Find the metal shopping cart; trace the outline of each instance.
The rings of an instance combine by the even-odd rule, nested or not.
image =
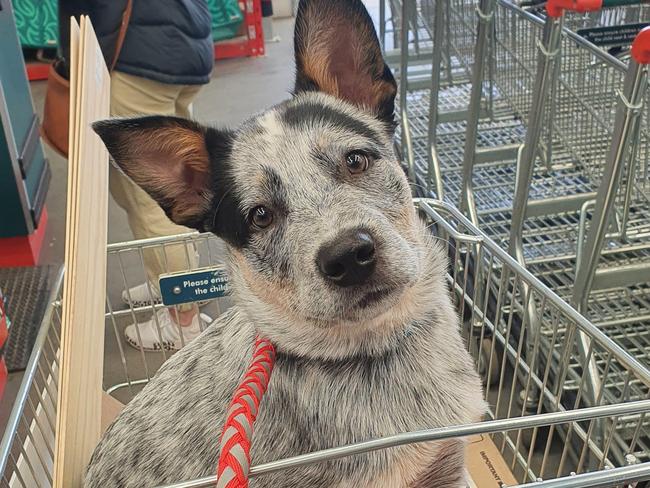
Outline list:
[[[479,434],[490,435],[521,484],[549,487],[596,487],[633,486],[634,482],[650,479],[650,463],[639,464],[650,448],[643,434],[650,408],[650,373],[629,354],[559,298],[454,208],[434,200],[417,200],[416,204],[452,257],[447,278],[460,314],[464,317],[463,332],[469,349],[485,379],[497,370],[497,381],[486,393],[491,410],[483,423],[405,434],[351,446],[344,446],[252,468],[251,476],[363,452],[409,443]],[[60,321],[58,290],[54,292],[0,449],[1,486],[51,486],[55,432]],[[153,312],[159,305],[152,301],[148,306],[117,309],[118,293],[109,286],[106,319],[106,355],[112,354],[119,367],[105,366],[104,389],[125,403],[148,381],[165,357],[166,352],[144,354],[128,348],[123,341],[122,329],[135,315]],[[142,260],[145,249],[160,252],[172,245],[197,249],[204,259],[203,266],[221,267],[219,241],[214,236],[194,234],[109,245],[109,280],[120,289],[146,277]],[[527,320],[525,310],[533,305],[545,331],[545,340],[535,340],[532,357],[523,353],[523,335],[513,334],[513,322],[519,321],[524,331],[538,325]],[[588,390],[585,373],[589,359],[598,361],[600,388],[594,404],[584,402]],[[578,332],[587,336],[592,342],[588,359],[578,355]],[[180,483],[177,487],[214,486],[214,478]],[[535,389],[540,392],[534,405],[521,401],[522,393]],[[480,289],[482,300],[475,300]]]
[[[414,159],[417,185],[453,203],[460,201],[461,207],[494,238],[506,245],[510,237],[512,209],[527,208],[525,223],[516,222],[516,227],[524,225],[522,238],[528,259],[547,259],[566,258],[577,254],[576,244],[580,222],[585,222],[583,204],[595,198],[609,147],[614,145],[614,118],[617,100],[616,90],[623,90],[625,65],[560,25],[559,19],[554,26],[510,3],[485,0],[478,5],[478,29],[475,51],[476,61],[472,75],[467,120],[452,126],[440,122],[440,104],[430,107],[428,138],[424,154],[414,152],[408,159]],[[626,208],[618,218],[625,223],[626,237],[648,235],[646,218],[648,184],[646,151],[642,143],[638,155],[637,176],[633,186],[628,182]],[[534,173],[523,180],[519,186],[530,198],[513,198],[519,148],[523,142],[528,152],[519,156]],[[558,50],[553,59],[538,53]],[[552,49],[548,47],[551,37],[556,46]],[[430,92],[442,91],[433,84]],[[643,8],[633,6],[637,15]],[[541,164],[527,163],[538,158]],[[543,51],[536,44],[542,41]],[[431,94],[432,101],[440,96]]]
[[[568,17],[564,22],[564,26],[595,45],[600,47],[615,55],[620,48],[631,43],[640,30],[650,24],[650,5],[643,3],[631,4],[626,0],[605,2],[604,8],[591,12],[586,12]],[[544,2],[526,0],[518,3],[523,7],[528,7],[527,10],[545,18]]]
[[[468,116],[464,124],[463,155],[449,150],[448,132],[429,130],[430,156],[417,159],[415,175],[420,185],[454,203],[458,202],[472,220],[559,295],[570,302],[643,363],[649,365],[648,314],[650,281],[648,187],[646,120],[640,116],[648,110],[646,60],[637,58],[623,63],[564,26],[561,9],[544,20],[509,2],[484,0],[479,3],[477,37]],[[512,327],[516,336],[525,335],[525,354],[532,357],[538,331],[546,341],[543,323],[525,332],[516,321]],[[600,388],[597,362],[591,359],[585,376],[590,387],[585,400],[593,403]],[[589,357],[589,339],[580,337],[582,358]],[[525,320],[539,322],[536,310],[529,305]],[[614,2],[619,12],[624,2]],[[639,38],[638,47],[648,40]],[[535,394],[527,401],[536,402]]]
[[[468,110],[475,60],[492,71],[494,63],[485,63],[485,58],[492,54],[493,35],[489,32],[490,16],[483,14],[485,2],[474,0],[438,0],[427,10],[421,9],[422,15],[427,12],[434,17],[422,21],[432,25],[432,40],[430,51],[417,53],[408,41],[408,32],[402,31],[405,41],[401,45],[400,63],[394,63],[396,74],[408,73],[408,82],[400,85],[399,103],[401,116],[398,140],[402,157],[411,177],[423,194],[434,193],[437,197],[458,194],[446,172],[457,173],[460,169],[466,122],[470,114]],[[504,154],[503,145],[521,141],[525,130],[521,122],[512,116],[512,110],[502,104],[490,75],[486,98],[480,101],[479,113],[482,118],[481,144],[500,147],[494,157],[484,151],[480,157],[486,161]],[[479,27],[478,40],[476,30],[478,20]]]
[[[469,87],[468,83],[473,51],[473,36],[465,34],[472,31],[474,22],[473,0],[407,0],[396,5],[392,3],[393,12],[399,11],[399,19],[415,17],[415,21],[400,24],[399,51],[386,51],[386,57],[400,83],[400,89],[397,100],[400,111],[400,127],[397,138],[398,147],[412,178],[415,178],[415,163],[422,157],[427,157],[427,142],[430,136],[430,126],[428,121],[433,118],[442,122],[459,120],[465,117],[465,109],[462,105],[462,100]],[[431,86],[449,89],[448,95],[438,97],[439,90],[431,90]],[[431,111],[433,107],[441,106],[440,110]]]
[[[526,120],[526,137],[514,160],[502,162],[498,174],[474,164],[476,129],[466,139],[461,205],[487,233],[500,241],[519,261],[648,365],[646,333],[648,294],[650,275],[647,151],[646,123],[641,115],[647,108],[647,59],[635,55],[627,67],[562,27],[562,17],[549,16],[542,26],[534,82],[518,76],[496,77],[496,83],[504,93],[509,93],[516,113]],[[502,45],[503,59],[497,49],[497,63],[519,61],[524,57],[514,55],[517,44]],[[499,3],[506,8],[509,28],[516,24],[511,19],[523,19],[526,13],[509,4]],[[637,50],[647,49],[648,30],[635,39]],[[476,191],[477,180],[487,188]],[[477,116],[467,126],[476,128]]]
[[[415,109],[407,102],[402,108],[402,148],[415,182],[426,194],[434,194],[462,207],[478,224],[477,207],[483,215],[481,221],[498,230],[493,237],[507,240],[509,215],[512,204],[516,157],[530,124],[533,98],[554,101],[543,106],[537,126],[541,128],[537,143],[544,164],[535,175],[535,188],[531,196],[536,200],[593,192],[597,182],[587,181],[577,165],[601,166],[612,138],[617,89],[622,89],[625,65],[611,56],[605,55],[593,45],[565,28],[561,37],[559,63],[542,87],[535,87],[537,68],[537,42],[542,40],[544,20],[510,3],[484,0],[468,6],[471,21],[457,30],[473,43],[474,53],[461,57],[469,67],[476,60],[471,71],[471,83],[455,84],[451,89],[435,81],[436,70],[432,74],[433,82],[419,94],[419,99],[430,100],[428,114]],[[535,202],[536,213],[544,215],[549,212],[541,202]],[[637,17],[648,10],[637,5],[629,7]],[[580,19],[596,18],[596,14],[575,14]],[[624,7],[607,8],[608,13],[620,12]],[[456,108],[449,113],[447,100],[452,100]],[[434,58],[443,49],[434,43]],[[574,208],[583,196],[573,200]],[[545,170],[556,169],[550,177]],[[560,214],[564,207],[560,206],[555,213]],[[559,144],[564,149],[554,151]],[[576,225],[575,219],[567,224]]]

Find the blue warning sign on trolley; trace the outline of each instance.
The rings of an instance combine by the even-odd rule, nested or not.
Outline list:
[[[167,306],[171,306],[201,301],[211,300],[225,296],[228,292],[228,279],[224,268],[210,268],[187,272],[164,275],[160,277],[159,283],[163,304]]]

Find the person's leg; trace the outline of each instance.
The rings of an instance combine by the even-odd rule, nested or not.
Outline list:
[[[167,85],[142,78],[118,72],[113,72],[111,91],[111,116],[121,117],[147,114],[176,115],[176,101],[181,88],[173,85]],[[167,236],[191,232],[188,228],[177,225],[170,221],[156,202],[137,185],[111,165],[110,180],[110,189],[114,199],[127,213],[130,227],[136,239]],[[197,258],[195,252],[189,252],[184,245],[166,246],[165,252],[145,250],[144,257],[146,270],[151,282],[157,287],[159,274],[180,271],[197,267]]]
[[[181,86],[168,85],[119,72],[113,72],[111,88],[111,116],[122,117],[151,114],[168,115],[176,115],[176,101],[182,90]],[[111,165],[110,174],[110,191],[116,202],[126,211],[130,227],[136,239],[167,236],[191,232],[188,228],[177,225],[170,221],[156,202],[145,192],[117,169]],[[181,244],[170,246],[165,246],[164,250],[144,250],[143,254],[145,267],[154,295],[159,297],[158,278],[161,274],[192,269],[198,267],[198,257],[194,248]],[[171,314],[175,321],[185,326],[192,326],[198,309],[190,304],[178,306],[178,316],[175,309],[171,310]],[[150,298],[146,284],[134,290]],[[127,298],[132,302],[138,301],[128,293]],[[143,324],[146,329],[153,329],[152,325]],[[146,343],[145,339],[139,342]]]
[[[203,86],[197,85],[187,85],[182,87],[175,103],[175,112],[177,116],[187,118],[192,118],[193,114],[192,103],[200,91]]]

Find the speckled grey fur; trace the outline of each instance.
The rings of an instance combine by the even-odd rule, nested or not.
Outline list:
[[[418,322],[395,324],[395,333],[385,339],[385,349],[369,357],[360,345],[359,355],[343,359],[321,360],[279,352],[275,369],[255,427],[252,460],[257,464],[298,454],[402,432],[477,421],[483,412],[480,384],[458,332],[458,320],[442,278],[445,259],[435,244],[430,242],[422,278],[429,291]],[[170,359],[147,386],[126,408],[105,434],[92,459],[87,478],[88,487],[147,487],[214,474],[217,458],[217,444],[227,405],[249,361],[256,327],[248,309],[236,304],[200,337]],[[416,484],[419,474],[431,470],[438,448],[434,445],[424,450],[431,458],[420,459],[419,447],[388,450],[254,479],[250,488],[267,487],[444,487],[440,484]],[[405,470],[414,478],[390,476]],[[455,470],[445,469],[459,474],[463,466],[459,463]]]
[[[216,467],[219,436],[229,401],[250,359],[255,334],[260,333],[272,341],[278,350],[276,366],[257,421],[252,446],[252,463],[256,464],[336,446],[414,430],[478,421],[484,411],[480,381],[459,333],[459,321],[445,281],[446,255],[415,215],[407,180],[392,150],[391,129],[379,115],[385,108],[358,106],[338,95],[310,89],[242,124],[228,143],[227,160],[215,163],[228,168],[228,194],[242,215],[261,203],[275,209],[274,224],[264,231],[232,231],[227,237],[234,306],[200,336],[166,362],[144,390],[133,399],[106,432],[93,455],[86,476],[87,488],[150,487],[214,474]],[[250,488],[455,488],[463,484],[463,442],[444,442],[406,446],[254,478]],[[377,268],[371,280],[362,286],[338,288],[320,276],[314,257],[322,244],[336,238],[341,230],[360,227],[370,230],[376,242]],[[370,42],[366,16],[359,0],[305,0],[301,21],[340,25],[352,18],[352,28],[365,29],[364,42]],[[136,166],[129,163],[129,139],[113,139],[108,148],[126,173],[137,179],[136,171],[147,171],[146,147],[137,147],[143,161]],[[366,173],[352,177],[345,170],[345,154],[362,147],[377,153]],[[218,235],[226,236],[216,224],[224,196],[215,195],[206,215],[191,215],[193,221],[214,223]],[[178,186],[150,187],[142,186],[171,209]],[[387,289],[391,294],[369,306],[361,306],[367,293]],[[119,130],[136,130],[138,123],[115,123]],[[208,187],[200,195],[213,197]],[[269,177],[274,193],[269,196]]]

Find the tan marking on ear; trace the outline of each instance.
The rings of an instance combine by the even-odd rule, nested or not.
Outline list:
[[[360,29],[355,29],[349,24],[350,20],[331,15],[329,19],[322,20],[323,13],[310,10],[305,14],[304,23],[313,27],[304,29],[307,33],[302,54],[304,73],[315,82],[320,90],[338,98],[343,99],[375,115],[385,99],[396,92],[395,86],[381,79],[384,65],[380,51],[368,53],[368,46],[375,48],[375,33],[365,25]],[[367,63],[369,56],[374,56],[379,62]],[[313,28],[316,24],[320,28]]]
[[[136,141],[132,143],[129,158],[132,162],[129,166],[129,174],[134,181],[142,186],[150,186],[152,181],[156,181],[156,193],[174,202],[170,218],[175,221],[187,221],[208,208],[211,200],[211,194],[205,190],[205,180],[208,176],[210,163],[203,133],[180,127],[165,127],[158,130],[144,131],[135,137]],[[164,159],[174,163],[170,172],[169,166],[152,164],[148,165],[153,171],[146,172],[139,171],[138,161],[144,158]]]
[[[194,170],[207,174],[209,163],[209,157],[205,142],[204,133],[193,131],[180,127],[170,127],[148,133],[142,134],[150,141],[143,141],[143,145],[148,144],[158,148],[157,151],[170,155]]]
[[[386,99],[391,95],[395,95],[397,91],[395,86],[383,80],[379,80],[370,84],[368,92],[366,92],[369,96],[364,105],[367,110],[375,111],[382,103]]]
[[[315,81],[321,91],[339,98],[339,89],[337,81],[331,74],[329,70],[330,66],[329,51],[326,43],[326,39],[318,39],[313,33],[306,42],[306,50],[309,54],[304,57],[304,71],[307,76]]]

